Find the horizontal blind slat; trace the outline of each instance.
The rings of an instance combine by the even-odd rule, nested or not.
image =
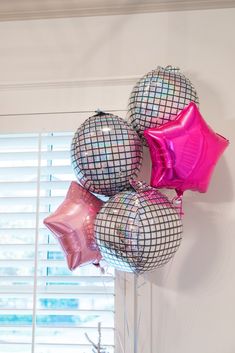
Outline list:
[[[92,310],[94,309],[88,310],[78,309],[74,310],[60,309],[61,310],[55,309],[47,309],[41,310],[43,309],[37,309],[37,315],[77,315],[80,313],[88,313],[88,314],[92,313],[93,315],[97,315],[101,313],[105,313],[110,314],[108,313],[113,313],[113,310],[104,309],[102,310]],[[28,313],[32,313],[32,309],[18,309],[14,308],[14,315],[28,315]],[[0,308],[0,315],[12,315],[12,310]]]
[[[21,189],[26,190],[35,190],[37,184],[36,180],[34,181],[30,181],[14,182],[16,181],[8,182],[0,182],[0,191],[6,191],[7,189],[12,190],[17,190]],[[71,178],[70,180],[64,181],[57,180],[49,181],[42,181],[41,184],[41,191],[44,189],[60,188],[66,190],[67,190],[70,183],[71,183]]]
[[[6,161],[29,161],[36,160],[37,162],[38,156],[38,152],[36,151],[25,151],[21,152],[17,151],[11,152],[2,152],[0,149],[0,160],[1,162]],[[68,149],[69,150],[53,151],[42,151],[41,154],[42,161],[45,160],[69,160],[70,158],[70,150]]]
[[[15,137],[15,136],[8,135],[1,137],[1,146],[0,144],[1,150],[5,147],[9,148],[13,146],[26,146],[32,149],[32,145],[37,147],[37,135],[31,136],[30,134],[28,135]],[[57,133],[56,136],[54,133],[53,135],[49,134],[48,136],[43,136],[43,144],[54,145],[70,145],[73,134],[74,133],[61,134]]]
[[[4,167],[0,165],[0,171],[1,181],[3,178],[3,176],[9,176],[16,172],[19,177],[25,176],[23,177],[31,176],[32,174],[36,175],[37,171],[37,166],[31,166],[26,167],[22,166],[14,166]],[[72,170],[70,165],[62,166],[57,166],[49,165],[47,166],[42,166],[41,169],[41,176],[46,175],[50,176],[52,174],[68,174],[72,175]]]
[[[39,295],[42,294],[65,295],[70,294],[84,294],[88,295],[99,294],[113,294],[115,290],[111,287],[106,287],[105,289],[102,287],[94,286],[96,287],[88,286],[88,285],[84,288],[77,286],[78,287],[70,286],[64,286],[60,285],[55,288],[53,288],[53,286],[48,287],[48,286],[38,287],[37,291]],[[26,293],[32,293],[33,287],[31,286],[27,286],[15,285],[14,288],[10,285],[9,287],[5,286],[1,290],[2,293],[7,293],[12,294],[17,292]]]
[[[79,347],[89,347],[90,349],[91,344],[87,343],[79,344],[75,344],[70,342],[66,343],[54,344],[56,343],[45,343],[41,342],[36,344],[39,346],[43,346],[47,347],[51,346],[54,348],[66,347],[68,346],[73,347],[77,349],[79,349]],[[9,341],[0,341],[0,346],[7,343],[7,344],[18,345],[27,345],[27,344],[31,345],[31,343],[16,341],[13,342]],[[107,347],[114,347],[114,345],[104,345]]]
[[[96,300],[98,300],[103,297],[107,298],[114,297],[115,295],[114,290],[109,290],[111,291],[99,292],[92,291],[94,292],[70,292],[72,293],[66,292],[60,292],[56,291],[52,292],[38,292],[38,299],[50,298],[54,299],[55,297],[58,299],[70,299],[85,298],[89,296],[90,296]],[[15,299],[20,298],[24,298],[28,300],[31,298],[31,292],[19,292],[13,291],[11,292],[7,291],[1,293],[1,298],[11,298]]]
[[[101,277],[97,276],[86,276],[82,275],[84,276],[38,276],[38,281],[58,282],[62,282],[66,281],[70,283],[73,282],[77,282],[82,283],[80,282],[93,283],[95,282],[98,283],[113,282],[113,277],[109,276],[105,276]],[[12,280],[17,280],[17,279],[22,281],[25,280],[32,280],[33,282],[33,276],[0,276],[0,282],[4,279],[8,278]]]

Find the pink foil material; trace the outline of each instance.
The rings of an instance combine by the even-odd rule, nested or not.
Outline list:
[[[59,242],[66,256],[69,269],[73,270],[81,265],[92,263],[97,264],[101,258],[101,255],[95,242],[94,235],[94,222],[97,214],[102,206],[103,202],[75,182],[72,182],[70,186],[65,199],[55,212],[44,220],[44,224],[51,230]]]
[[[172,121],[157,128],[153,128],[145,130],[144,135],[147,140],[149,146],[152,162],[151,186],[158,188],[175,188],[179,196],[186,190],[190,190],[202,192],[206,192],[208,188],[213,171],[220,157],[229,143],[229,141],[212,130],[207,124],[201,115],[195,103],[191,102],[188,106],[179,113],[176,120]]]

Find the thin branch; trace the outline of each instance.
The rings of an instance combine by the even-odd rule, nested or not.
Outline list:
[[[104,347],[102,347],[101,342],[102,335],[101,334],[101,324],[99,321],[98,326],[98,343],[96,344],[91,340],[87,333],[85,333],[85,336],[87,339],[91,344],[93,346],[92,351],[94,353],[104,353],[106,352],[106,348]]]

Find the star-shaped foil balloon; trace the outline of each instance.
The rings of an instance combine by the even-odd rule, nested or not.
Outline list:
[[[72,182],[68,191],[65,199],[55,212],[44,220],[44,224],[53,232],[60,244],[66,256],[69,269],[73,270],[80,265],[91,263],[97,264],[101,258],[100,253],[94,239],[94,222],[98,212],[102,206],[103,202],[75,182]]]
[[[172,121],[157,128],[153,128],[145,130],[144,135],[147,140],[149,146],[152,164],[151,186],[158,188],[172,188],[176,190],[180,196],[185,190],[190,190],[202,192],[206,192],[215,166],[223,152],[228,145],[228,140],[213,131],[207,124],[201,115],[195,103],[190,103],[187,107],[180,112],[176,120]]]

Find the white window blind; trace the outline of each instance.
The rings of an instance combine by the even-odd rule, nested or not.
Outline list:
[[[91,347],[84,334],[87,333],[92,340],[97,341],[97,325],[100,321],[102,325],[102,342],[107,348],[108,353],[114,353],[114,277],[111,268],[105,276],[100,274],[98,269],[91,265],[80,268],[73,272],[68,271],[64,256],[53,236],[43,225],[43,219],[49,214],[54,211],[63,200],[71,181],[74,177],[70,162],[70,144],[73,133],[45,133],[41,134],[16,134],[0,135],[0,353],[91,353]]]

